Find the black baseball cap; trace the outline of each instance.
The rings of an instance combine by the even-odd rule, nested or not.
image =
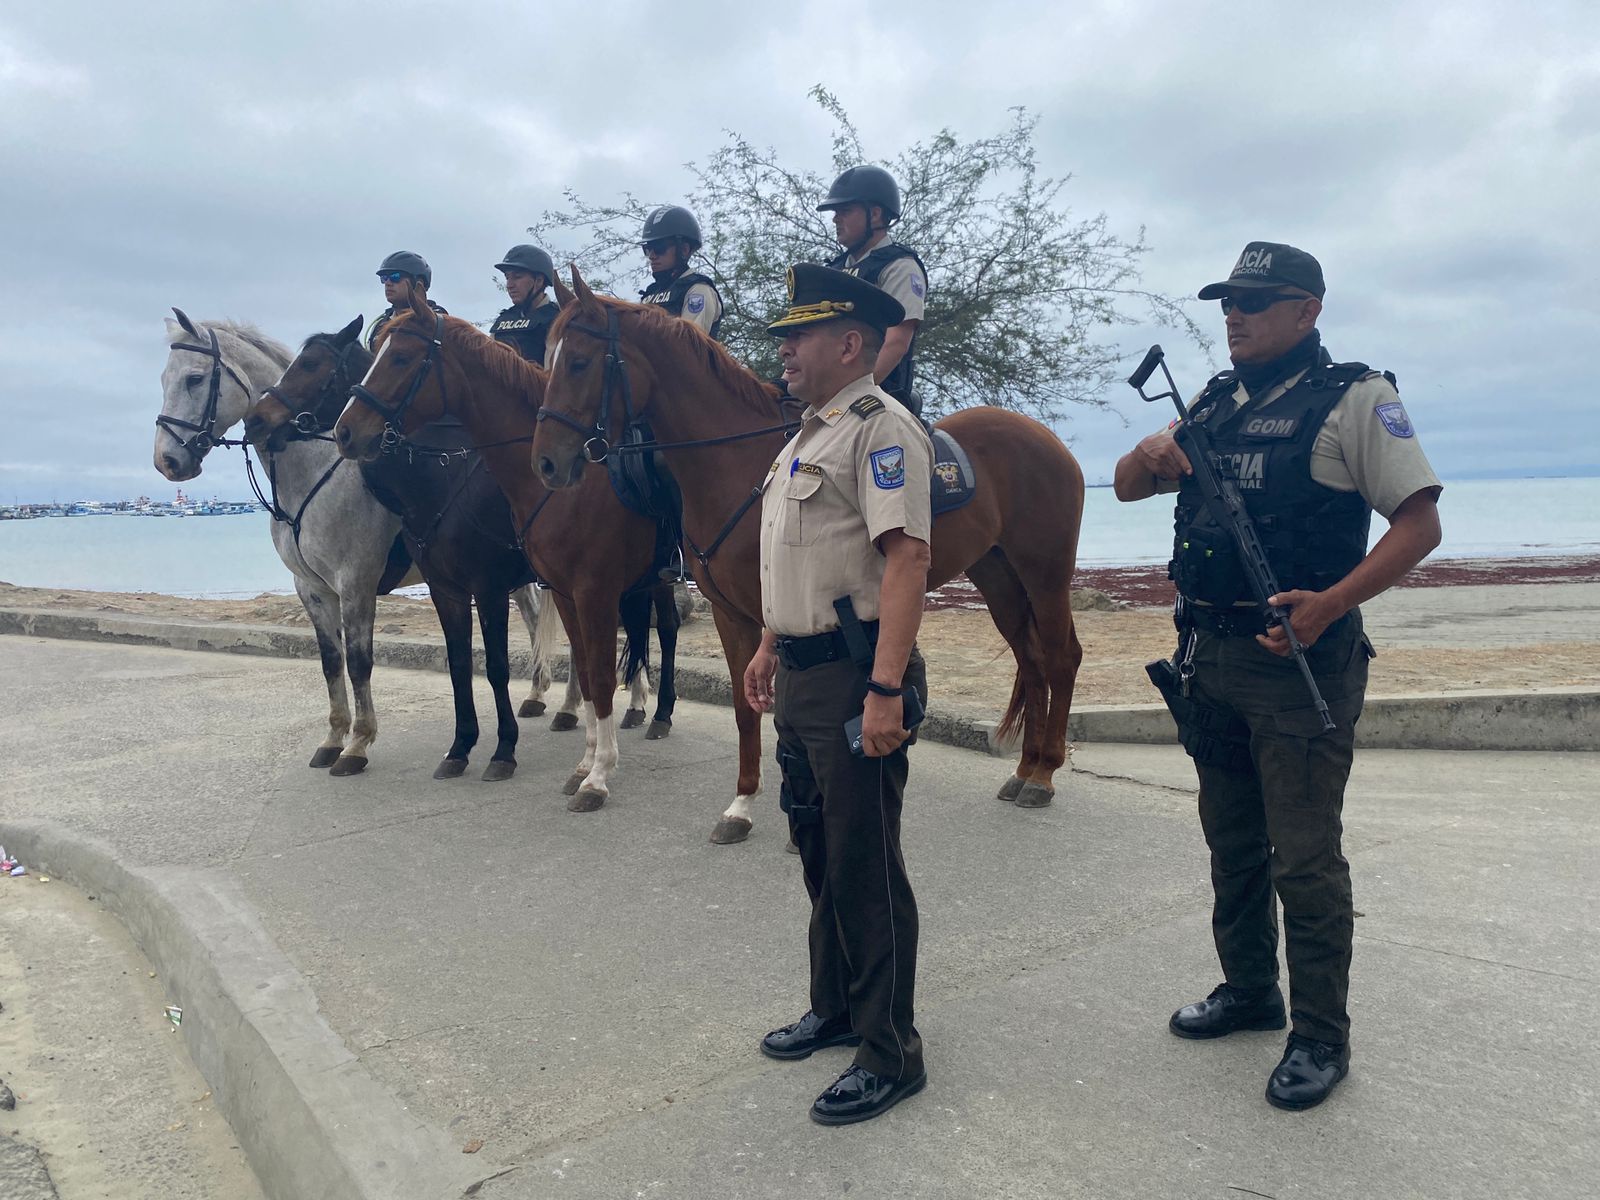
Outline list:
[[[845,318],[857,320],[881,333],[906,321],[905,310],[899,301],[875,285],[847,272],[810,263],[796,263],[789,269],[787,280],[788,310],[768,327],[769,336],[784,337],[792,328]]]
[[[1227,280],[1207,285],[1199,291],[1198,298],[1202,300],[1219,299],[1238,290],[1273,288],[1286,286],[1301,289],[1320,299],[1324,296],[1325,286],[1321,266],[1311,254],[1290,245],[1260,241],[1249,242],[1235,264]]]

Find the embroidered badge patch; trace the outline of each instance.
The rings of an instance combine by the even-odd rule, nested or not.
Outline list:
[[[913,276],[910,281],[910,288],[913,294],[920,298],[924,297],[925,293],[925,285],[922,279],[917,276]]]
[[[954,490],[960,487],[961,479],[959,463],[952,461],[945,462],[935,462],[933,469],[935,474],[947,489]]]
[[[1390,434],[1400,438],[1413,438],[1414,429],[1400,401],[1377,405],[1374,411]]]
[[[905,465],[903,447],[896,445],[872,453],[870,457],[875,483],[878,488],[888,490],[902,487],[905,480]]]
[[[704,311],[705,307],[705,298],[703,294],[695,293],[691,293],[688,297],[685,303],[685,307],[688,312],[692,314],[698,314]]]

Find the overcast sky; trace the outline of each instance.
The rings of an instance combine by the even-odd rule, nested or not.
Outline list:
[[[1590,3],[1250,3],[863,3],[464,3],[78,4],[0,6],[0,191],[10,312],[0,323],[0,501],[172,494],[150,464],[168,309],[251,320],[285,343],[383,308],[375,266],[393,248],[420,249],[435,268],[434,296],[457,314],[484,320],[503,304],[491,266],[567,185],[597,201],[631,190],[647,201],[677,202],[690,184],[683,162],[707,158],[731,127],[801,168],[827,170],[830,123],[805,94],[817,82],[834,91],[882,157],[944,126],[967,138],[1001,129],[1012,105],[1037,113],[1041,167],[1074,177],[1065,194],[1079,216],[1104,211],[1126,237],[1147,229],[1146,286],[1185,295],[1225,273],[1250,238],[1293,242],[1321,258],[1329,287],[1321,328],[1333,354],[1395,370],[1414,423],[1440,474],[1600,472],[1600,380],[1590,346],[1600,327],[1594,279],[1600,242],[1600,6]],[[1144,431],[1165,421],[1119,387],[1110,413],[1082,413],[1060,427],[1095,482]],[[1199,387],[1212,367],[1170,329],[1119,333],[1130,354],[1162,339],[1185,387]],[[195,494],[245,495],[237,453],[214,452]],[[1201,322],[1220,330],[1215,304],[1192,303]]]

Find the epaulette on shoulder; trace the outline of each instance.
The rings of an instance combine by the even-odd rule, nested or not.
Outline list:
[[[854,413],[860,418],[865,420],[884,410],[885,406],[880,398],[871,394],[860,397],[849,406],[850,411]]]

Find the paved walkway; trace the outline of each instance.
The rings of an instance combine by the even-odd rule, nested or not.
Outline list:
[[[992,799],[1005,764],[948,746],[916,750],[904,841],[923,919],[918,1005],[932,1082],[924,1094],[867,1126],[825,1131],[805,1119],[806,1105],[849,1059],[838,1049],[794,1065],[763,1060],[755,1039],[805,1008],[804,894],[770,794],[749,843],[716,848],[705,841],[734,779],[734,738],[729,710],[686,703],[667,742],[627,737],[611,803],[598,814],[570,815],[558,789],[582,751],[577,739],[525,721],[518,776],[502,784],[429,778],[449,738],[448,679],[430,672],[379,671],[375,688],[382,730],[367,774],[342,781],[304,767],[323,724],[321,676],[313,663],[0,637],[8,704],[0,717],[1,821],[40,818],[107,842],[130,863],[204,868],[236,884],[312,990],[328,1023],[382,1087],[455,1146],[483,1140],[469,1164],[485,1197],[1062,1197],[1589,1196],[1600,1165],[1593,1083],[1600,1061],[1589,1030],[1600,961],[1591,920],[1599,899],[1595,755],[1376,751],[1359,754],[1346,814],[1358,909],[1352,1074],[1329,1104],[1308,1114],[1278,1113],[1260,1095],[1282,1046],[1277,1033],[1190,1044],[1165,1032],[1170,1009],[1209,990],[1219,977],[1209,941],[1206,866],[1186,760],[1168,748],[1087,746],[1050,810],[1021,812]]]

